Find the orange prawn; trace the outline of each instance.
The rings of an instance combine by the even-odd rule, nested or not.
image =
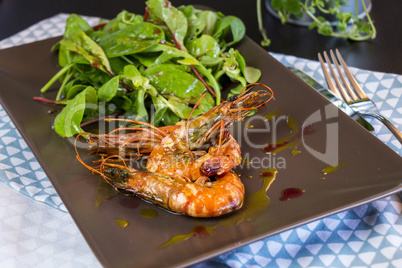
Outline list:
[[[241,153],[239,145],[229,132],[229,126],[235,122],[243,120],[251,110],[258,108],[273,98],[272,90],[260,83],[269,90],[247,91],[224,102],[204,114],[180,123],[166,131],[150,127],[153,130],[146,133],[153,133],[152,144],[148,144],[150,151],[147,162],[146,171],[140,171],[126,165],[126,163],[121,164],[111,163],[109,159],[118,158],[123,160],[121,156],[110,155],[102,160],[101,164],[96,168],[84,164],[77,153],[77,158],[88,169],[99,174],[118,191],[125,194],[133,194],[177,213],[194,217],[216,217],[234,211],[242,206],[245,192],[243,184],[238,176],[232,169],[241,163]],[[138,138],[126,137],[117,143],[126,146],[133,140]],[[259,98],[269,96],[268,100],[263,101]],[[112,139],[118,141],[118,136]],[[201,150],[204,153],[198,154]],[[141,132],[144,137],[145,132]]]

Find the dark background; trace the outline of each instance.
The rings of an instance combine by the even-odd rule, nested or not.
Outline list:
[[[264,0],[262,0],[263,21],[269,38],[273,41],[266,50],[309,59],[317,60],[317,53],[328,49],[338,48],[351,66],[377,71],[402,74],[402,59],[400,51],[402,47],[402,0],[372,0],[373,7],[370,13],[377,29],[377,39],[361,42],[348,41],[342,38],[326,37],[317,34],[315,30],[310,30],[306,28],[289,24],[282,25],[280,21],[267,12]],[[82,15],[96,16],[110,19],[117,15],[122,9],[142,14],[146,5],[144,0],[34,0],[0,0],[0,41],[22,30],[39,21],[60,13],[76,13]],[[195,4],[207,6],[220,11],[227,15],[235,15],[243,20],[247,28],[247,35],[259,43],[262,39],[258,29],[256,7],[256,1],[250,0],[232,0],[228,1],[220,0],[171,0],[174,6],[185,4]]]

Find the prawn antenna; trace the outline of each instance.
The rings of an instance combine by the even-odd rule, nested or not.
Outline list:
[[[209,91],[204,92],[203,94],[198,100],[195,104],[188,117],[186,121],[186,143],[189,144],[189,126],[190,118],[191,118],[194,111],[198,106],[200,102],[203,98],[208,92]]]

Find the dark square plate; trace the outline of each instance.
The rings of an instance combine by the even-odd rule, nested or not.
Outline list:
[[[210,258],[244,245],[329,215],[396,192],[401,191],[402,161],[398,155],[344,114],[332,109],[330,103],[251,40],[247,37],[237,47],[249,65],[260,68],[263,74],[260,82],[270,86],[275,94],[275,99],[264,106],[258,114],[234,126],[233,135],[239,140],[244,158],[254,161],[237,169],[245,185],[247,197],[262,188],[263,182],[259,176],[264,168],[275,166],[278,170],[277,176],[267,192],[268,199],[260,198],[258,202],[251,203],[247,200],[242,210],[221,218],[200,220],[176,215],[133,197],[117,196],[104,202],[98,210],[94,205],[100,179],[76,161],[74,148],[70,140],[59,137],[50,129],[55,115],[48,113],[50,107],[33,101],[32,97],[40,95],[39,90],[58,69],[56,55],[49,51],[58,39],[51,39],[0,51],[0,97],[3,105],[42,166],[91,248],[104,266],[119,267],[142,267],[187,266]],[[286,119],[292,118],[299,126],[308,125],[314,121],[315,132],[295,137],[300,141],[297,148],[301,153],[292,155],[292,147],[272,155],[261,151],[265,144],[272,142],[274,137],[283,138],[290,134]],[[177,235],[191,233],[193,228],[199,226],[215,226],[212,234],[191,238],[158,250],[158,247]],[[290,187],[305,189],[304,194],[299,198],[280,202],[281,192]],[[322,170],[335,160],[341,160],[342,167],[324,177]],[[139,213],[145,208],[155,209],[159,215],[155,218],[145,218]],[[262,117],[275,110],[281,114],[274,120],[267,121]],[[123,230],[116,224],[115,219],[126,219],[130,225]],[[85,156],[84,160],[90,160],[89,156]],[[246,128],[251,124],[255,128]]]

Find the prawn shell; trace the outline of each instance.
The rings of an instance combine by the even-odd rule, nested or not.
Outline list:
[[[204,185],[200,185],[196,183],[186,183],[173,190],[170,195],[168,206],[171,210],[182,214],[194,217],[216,217],[231,212],[240,208],[243,203],[245,191],[244,186],[239,177],[234,172],[230,171],[216,177],[216,181],[212,182],[208,182]]]

